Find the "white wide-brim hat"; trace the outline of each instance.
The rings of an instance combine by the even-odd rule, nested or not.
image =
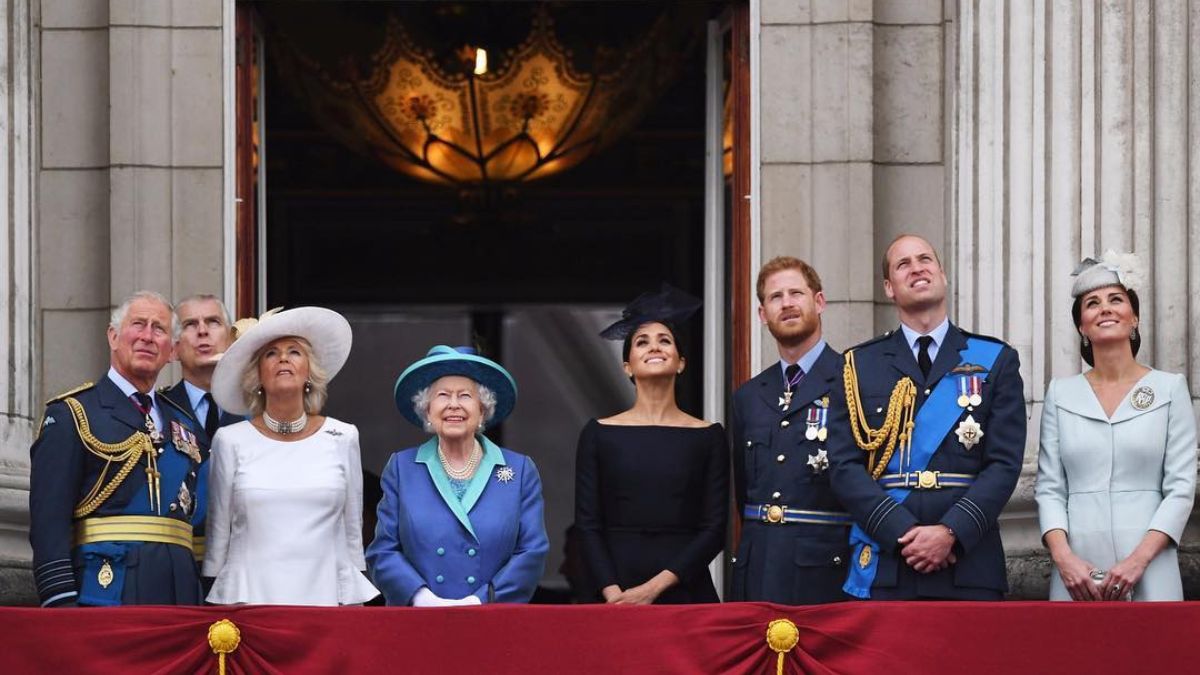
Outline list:
[[[262,347],[282,337],[302,337],[311,345],[316,359],[331,381],[344,365],[351,350],[352,330],[347,320],[338,312],[320,307],[300,307],[267,315],[251,327],[238,333],[237,338],[220,359],[213,374],[211,394],[221,409],[234,414],[247,415],[250,411],[241,388],[242,373]]]

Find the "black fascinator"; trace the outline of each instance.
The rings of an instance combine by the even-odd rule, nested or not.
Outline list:
[[[624,308],[621,319],[601,331],[600,337],[611,340],[624,340],[640,326],[653,321],[671,325],[677,325],[687,320],[702,306],[702,301],[664,282],[658,291],[643,293]]]

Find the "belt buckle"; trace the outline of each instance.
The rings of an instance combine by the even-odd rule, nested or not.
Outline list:
[[[939,483],[939,476],[940,472],[925,470],[918,473],[918,487],[921,489],[936,489],[941,487]]]
[[[784,507],[777,505],[767,505],[763,518],[764,522],[776,524],[781,523],[784,517]]]

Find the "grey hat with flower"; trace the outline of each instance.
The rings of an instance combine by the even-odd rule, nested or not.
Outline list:
[[[1146,277],[1145,269],[1137,255],[1131,252],[1119,253],[1109,248],[1099,259],[1088,257],[1081,261],[1072,274],[1075,278],[1071,291],[1072,297],[1077,298],[1096,289],[1111,286],[1121,286],[1127,290],[1140,291],[1145,285]]]

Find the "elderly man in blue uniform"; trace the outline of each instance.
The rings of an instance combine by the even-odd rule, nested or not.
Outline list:
[[[191,415],[202,439],[202,465],[198,475],[196,490],[196,505],[193,520],[195,538],[194,555],[199,563],[204,557],[207,493],[207,470],[208,448],[218,428],[242,421],[243,417],[231,414],[219,409],[210,392],[213,373],[217,362],[230,344],[232,332],[226,307],[220,299],[210,294],[197,294],[179,301],[175,307],[176,331],[173,354],[181,365],[182,379],[173,386],[162,389],[160,393]]]
[[[814,604],[848,599],[841,589],[846,575],[850,518],[830,489],[827,452],[829,403],[832,391],[839,382],[843,360],[822,338],[821,315],[826,305],[820,277],[810,265],[794,257],[776,257],[759,271],[756,288],[760,304],[759,315],[776,341],[780,359],[737,390],[733,397],[731,432],[733,436],[735,492],[738,512],[743,516],[742,534],[733,568],[732,600],[767,601],[785,604]]]
[[[39,436],[31,448],[30,531],[35,578],[42,605],[198,604],[199,594],[190,520],[195,508],[195,484],[202,451],[201,442],[187,412],[153,391],[157,376],[171,356],[172,308],[157,292],[141,291],[128,298],[113,312],[107,334],[111,353],[109,370],[95,385],[89,383],[52,399],[47,406]]]
[[[939,257],[927,240],[906,234],[891,242],[882,259],[885,292],[898,309],[900,328],[846,351],[843,375],[831,411],[829,447],[833,488],[856,521],[851,533],[852,558],[845,590],[858,598],[1000,600],[1007,590],[1005,558],[997,521],[1018,480],[1025,442],[1026,418],[1017,352],[998,339],[969,333],[948,322],[946,304],[947,281]]]

